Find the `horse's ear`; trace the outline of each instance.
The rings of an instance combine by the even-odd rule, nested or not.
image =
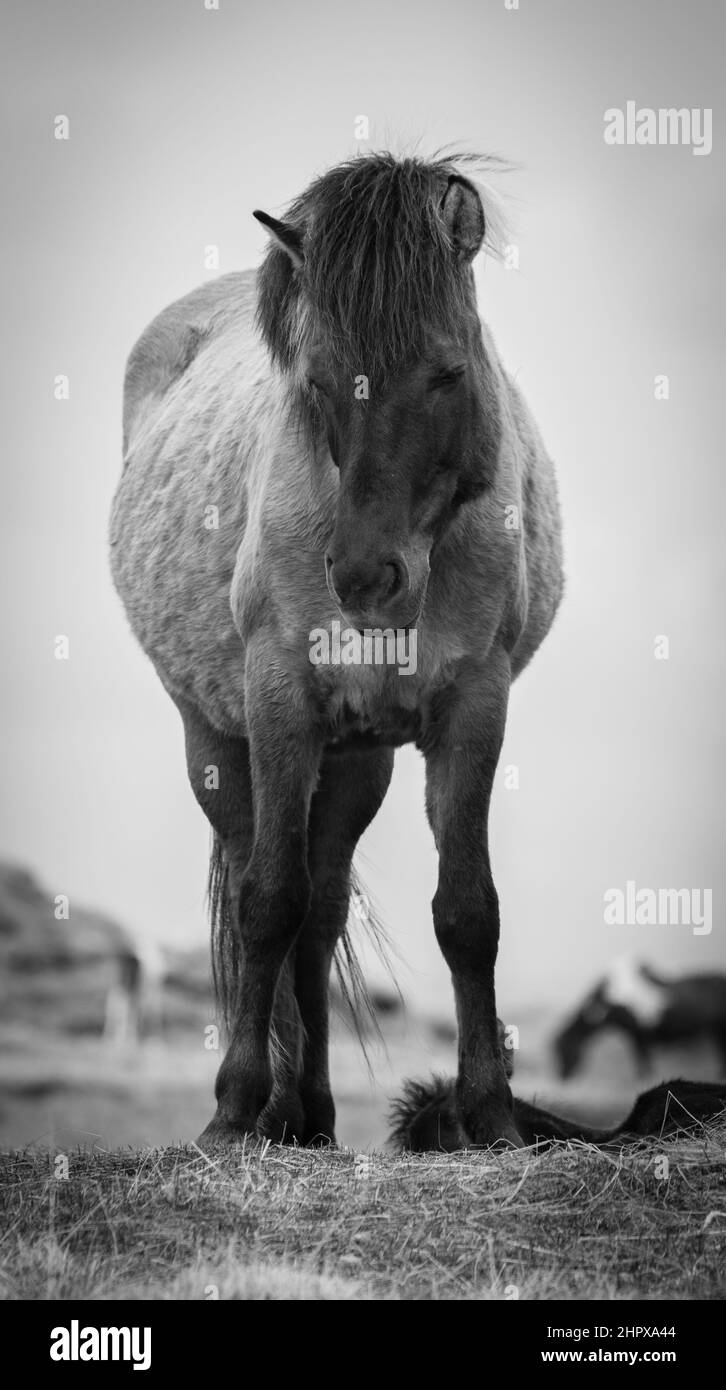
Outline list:
[[[445,225],[455,252],[467,261],[472,260],[479,250],[483,242],[486,229],[484,211],[477,191],[469,181],[459,175],[451,175],[441,203],[441,211]]]
[[[254,210],[253,215],[265,228],[273,239],[288,255],[296,268],[302,267],[304,260],[301,235],[297,229],[289,224],[282,222],[259,210]]]

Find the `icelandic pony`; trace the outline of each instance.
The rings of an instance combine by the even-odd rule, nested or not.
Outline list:
[[[651,1067],[653,1048],[691,1045],[696,1042],[709,1041],[717,1050],[721,1074],[726,1074],[726,974],[706,973],[670,979],[659,975],[642,963],[624,959],[615,963],[589,993],[581,1006],[554,1038],[554,1049],[558,1072],[563,1077],[569,1077],[582,1067],[591,1040],[607,1031],[618,1032],[630,1042],[637,1067],[642,1074]]]
[[[505,727],[510,686],[550,629],[562,589],[560,523],[552,465],[523,399],[506,374],[477,308],[472,260],[496,235],[496,202],[473,182],[477,167],[461,158],[401,159],[385,153],[361,156],[322,175],[293,203],[283,221],[257,212],[271,239],[260,271],[227,275],[200,287],[162,312],[142,334],[127,363],[124,405],[124,469],[114,503],[111,531],[113,577],[133,629],[182,715],[190,783],[215,832],[212,872],[213,951],[219,995],[229,1017],[230,1041],[216,1081],[217,1112],[204,1134],[207,1142],[258,1134],[307,1142],[334,1139],[335,1114],[328,1073],[328,980],[336,944],[346,931],[353,850],[387,794],[396,746],[414,741],[426,760],[426,803],[440,862],[433,927],[452,976],[460,1031],[456,1112],[470,1143],[520,1142],[498,1046],[494,983],[500,916],[489,860],[487,825],[490,796]],[[416,671],[378,660],[312,664],[310,635],[342,621],[351,632],[417,633]]]

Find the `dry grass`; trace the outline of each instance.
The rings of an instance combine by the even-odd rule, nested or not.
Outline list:
[[[27,1151],[0,1157],[0,1180],[3,1209],[0,1273],[5,1298],[280,1299],[352,1299],[643,1298],[713,1299],[725,1295],[726,1197],[726,1127],[721,1123],[669,1142],[648,1141],[606,1154],[587,1145],[559,1146],[537,1156],[533,1151],[399,1157],[250,1146],[208,1157],[193,1146],[136,1152],[70,1154],[68,1178],[56,1178],[50,1156]]]

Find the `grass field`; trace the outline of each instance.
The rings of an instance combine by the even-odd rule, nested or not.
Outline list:
[[[0,1160],[3,1211],[0,1274],[6,1299],[416,1299],[716,1299],[724,1296],[726,1239],[726,1124],[666,1143],[650,1142],[607,1154],[584,1145],[562,1146],[536,1156],[532,1151],[396,1157],[347,1151],[305,1151],[252,1145],[211,1157],[190,1146],[141,1152],[70,1153],[67,1174],[58,1176],[51,1155],[18,1152]]]
[[[209,1158],[189,1142],[209,1118],[218,1053],[204,1051],[200,1029],[144,1044],[131,1054],[113,1052],[97,1038],[50,1037],[18,1023],[3,1030],[0,1072],[0,1134],[9,1152],[0,1159],[0,1288],[5,1298],[304,1299],[717,1299],[726,1293],[726,1125],[716,1124],[674,1141],[652,1141],[607,1154],[582,1144],[553,1150],[397,1157],[384,1153],[387,1102],[405,1077],[454,1068],[454,1042],[413,1019],[386,1022],[387,1052],[373,1048],[374,1085],[352,1037],[339,1026],[332,1055],[341,1150],[305,1151],[250,1145]],[[519,1094],[605,1124],[623,1115],[645,1081],[636,1079],[618,1045],[603,1046],[582,1078],[563,1089],[546,1069],[545,1024],[533,1017],[523,1029],[525,1045],[515,1068]],[[708,1073],[709,1057],[659,1061],[659,1076]]]

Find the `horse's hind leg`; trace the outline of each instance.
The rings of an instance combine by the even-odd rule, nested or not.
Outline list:
[[[334,948],[346,925],[349,906],[352,858],[357,842],[378,811],[390,783],[393,766],[393,749],[384,748],[371,751],[330,754],[323,764],[319,785],[312,800],[308,836],[308,862],[312,885],[311,905],[296,944],[296,992],[304,1029],[303,1068],[300,1086],[305,1119],[304,1139],[308,1144],[334,1141],[335,1109],[330,1086],[328,1061],[329,979]]]
[[[495,648],[484,667],[459,671],[456,684],[435,701],[420,741],[427,761],[427,807],[439,855],[439,880],[433,904],[435,933],[452,975],[457,1007],[459,1051],[456,1097],[460,1121],[471,1143],[484,1146],[503,1139],[518,1146],[521,1142],[512,1115],[512,1099],[499,1047],[494,978],[499,932],[498,900],[491,873],[488,846],[488,814],[491,791],[504,733],[510,678],[507,654]]]
[[[193,706],[177,701],[184,723],[188,773],[191,786],[217,837],[221,854],[218,917],[217,929],[227,933],[228,939],[220,943],[220,953],[228,958],[219,964],[217,985],[226,997],[229,1011],[233,1013],[242,965],[237,917],[241,883],[253,847],[254,829],[251,773],[247,741],[216,732]],[[286,962],[278,980],[270,1033],[274,1078],[273,1090],[260,1125],[266,1135],[277,1140],[301,1138],[303,1123],[297,1082],[300,1068],[301,1026],[294,991],[293,961]],[[234,1122],[236,1117],[219,1111],[204,1133],[207,1139],[237,1138],[245,1132],[256,1133],[255,1129]]]

